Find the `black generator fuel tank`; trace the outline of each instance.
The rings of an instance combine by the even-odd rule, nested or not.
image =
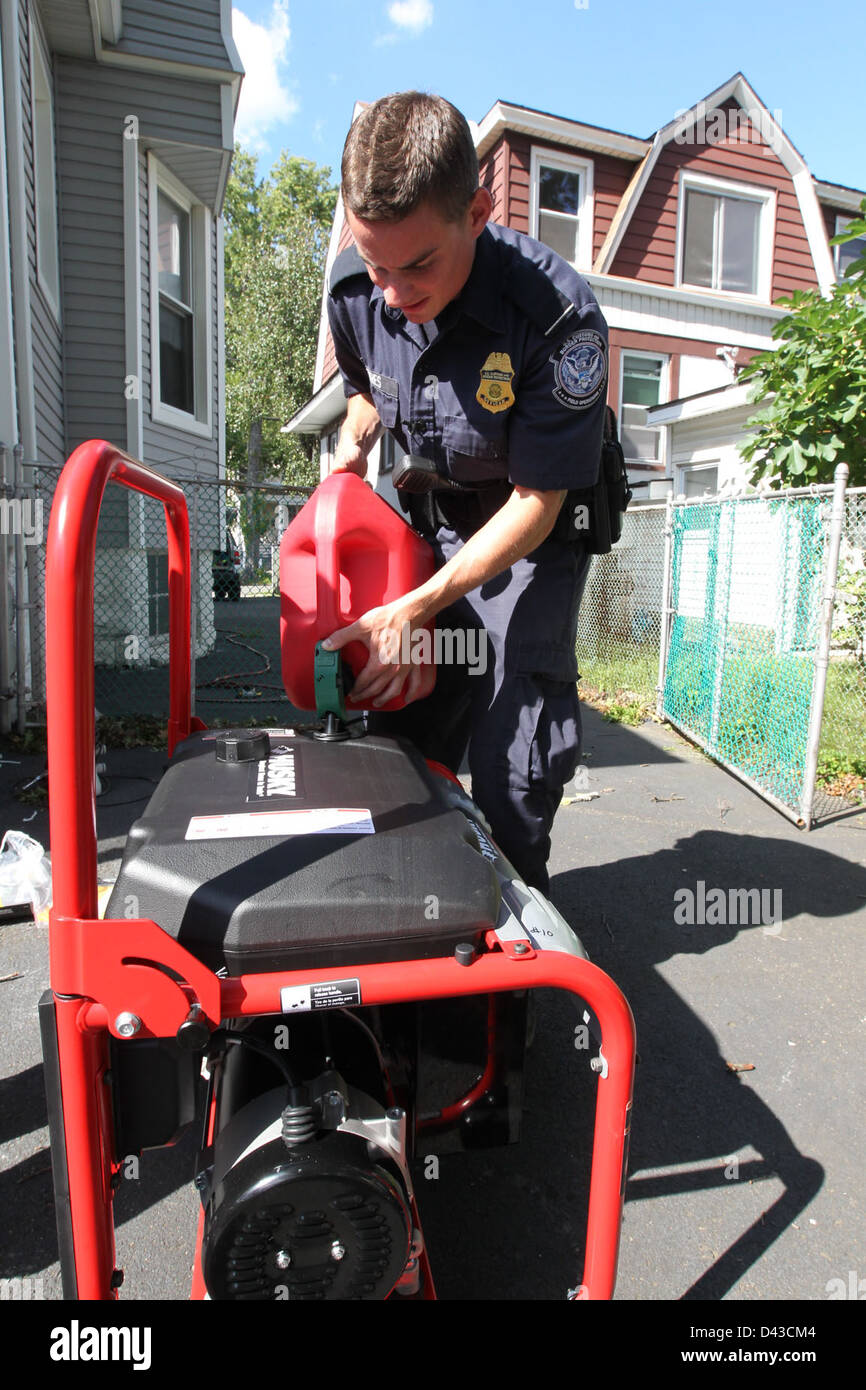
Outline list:
[[[496,926],[500,905],[500,884],[465,815],[446,800],[444,779],[430,771],[421,756],[406,741],[372,735],[327,743],[301,728],[238,732],[246,761],[226,760],[227,731],[196,733],[180,744],[145,812],[132,828],[106,916],[151,918],[213,970],[228,974],[443,956],[462,942],[478,943],[484,932]]]

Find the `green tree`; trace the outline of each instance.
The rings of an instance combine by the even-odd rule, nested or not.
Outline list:
[[[749,422],[754,433],[739,446],[743,457],[751,464],[750,482],[778,478],[785,487],[830,482],[837,462],[847,462],[851,484],[866,484],[866,254],[854,261],[826,298],[818,291],[796,291],[790,299],[779,302],[792,310],[772,329],[777,348],[757,354],[740,374],[740,379],[754,382],[751,400],[771,399]],[[866,234],[866,197],[860,204],[860,216],[830,243],[835,245]]]
[[[226,408],[227,470],[247,494],[241,521],[253,547],[259,527],[252,504],[255,484],[269,479],[310,485],[318,482],[318,467],[310,444],[280,433],[280,428],[311,395],[326,251],[337,193],[330,181],[330,170],[284,152],[268,177],[259,180],[255,158],[237,146],[226,196],[225,286]]]

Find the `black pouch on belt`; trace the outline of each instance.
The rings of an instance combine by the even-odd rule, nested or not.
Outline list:
[[[614,411],[607,405],[598,478],[592,487],[569,490],[552,534],[558,540],[581,544],[591,554],[607,554],[621,537],[623,516],[632,497],[623,452],[618,437]]]

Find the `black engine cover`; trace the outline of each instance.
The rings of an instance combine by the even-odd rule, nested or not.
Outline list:
[[[234,763],[216,760],[214,734],[197,734],[181,744],[148,807],[132,829],[106,915],[150,917],[211,968],[232,974],[449,955],[460,941],[477,941],[497,922],[499,882],[479,849],[463,814],[444,802],[441,777],[433,776],[416,750],[401,740],[373,736],[340,743],[319,743],[307,733],[270,733],[270,756],[259,761]],[[332,828],[353,811],[358,811],[354,828]],[[332,829],[309,831],[330,818]]]

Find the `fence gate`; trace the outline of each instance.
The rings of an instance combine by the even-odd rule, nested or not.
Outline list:
[[[661,704],[663,716],[796,821],[801,818],[820,627],[822,586],[826,564],[832,498],[827,495],[756,497],[679,503],[671,509],[672,530],[668,642]]]

